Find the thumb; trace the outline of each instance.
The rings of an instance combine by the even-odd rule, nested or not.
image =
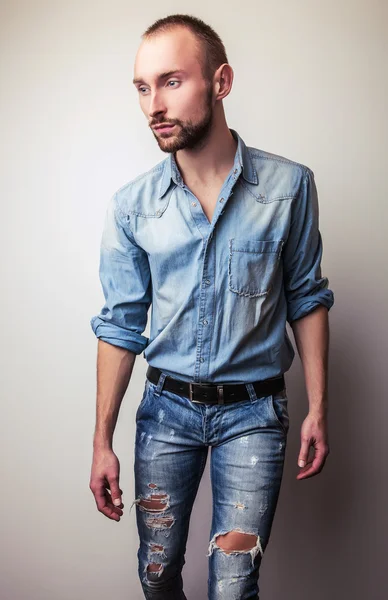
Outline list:
[[[306,464],[308,458],[309,450],[309,441],[307,440],[302,440],[301,444],[301,448],[298,459],[298,466],[303,468]]]
[[[112,501],[115,506],[120,506],[122,502],[121,497],[122,491],[119,486],[119,483],[117,479],[115,479],[110,482],[110,488]]]

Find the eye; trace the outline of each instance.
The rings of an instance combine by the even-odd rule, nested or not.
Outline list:
[[[167,83],[169,84],[171,83],[175,83],[179,84],[180,82],[176,80],[171,80]]]
[[[143,87],[139,87],[138,90],[138,91],[142,93],[143,90],[145,90],[147,89]]]

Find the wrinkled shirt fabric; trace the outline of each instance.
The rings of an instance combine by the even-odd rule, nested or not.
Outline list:
[[[91,318],[90,323],[96,338],[144,356],[149,364],[178,379],[199,383],[244,383],[280,376],[291,367],[295,353],[285,325],[305,316],[321,304],[330,310],[334,302],[334,295],[321,271],[323,247],[319,224],[318,196],[313,172],[309,167],[281,156],[248,146],[234,129],[229,129],[238,144],[233,165],[219,193],[210,223],[198,199],[185,184],[173,154],[120,188],[111,198],[106,210],[101,242],[99,274],[105,301],[100,313]],[[151,313],[149,338],[144,335],[150,306]]]

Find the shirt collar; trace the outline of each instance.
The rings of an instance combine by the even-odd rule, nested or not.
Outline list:
[[[230,131],[238,144],[235,156],[234,165],[233,169],[238,169],[242,168],[242,175],[247,182],[254,184],[258,184],[258,179],[257,174],[247,147],[240,135],[235,130],[230,128]],[[182,186],[184,182],[183,181],[173,153],[170,153],[168,157],[165,159],[159,194],[160,199],[167,191],[172,181],[177,185]]]

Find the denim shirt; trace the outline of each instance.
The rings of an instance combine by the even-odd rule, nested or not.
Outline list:
[[[321,272],[322,240],[319,228],[318,199],[313,170],[304,165],[265,151],[247,146],[235,130],[229,129],[238,144],[233,165],[219,192],[211,223],[206,216],[198,199],[184,183],[173,154],[122,187],[113,195],[107,207],[101,241],[99,274],[105,301],[100,313],[92,317],[90,323],[95,335],[106,342],[143,355],[149,364],[183,381],[218,383],[250,382],[278,376],[287,371],[293,362],[295,352],[285,325],[303,317],[320,305],[330,309],[334,302],[334,296]],[[151,306],[150,337],[143,336]]]

